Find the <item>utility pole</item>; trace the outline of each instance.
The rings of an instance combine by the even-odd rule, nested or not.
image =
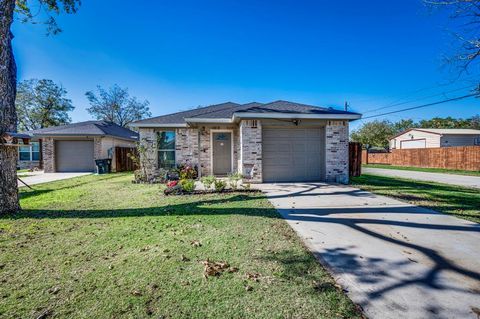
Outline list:
[[[348,111],[349,105],[349,104],[346,100],[344,106],[345,111]]]

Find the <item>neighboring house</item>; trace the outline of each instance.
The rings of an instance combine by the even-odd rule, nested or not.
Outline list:
[[[99,159],[114,158],[114,151],[116,146],[123,147],[134,147],[138,139],[138,133],[113,123],[102,121],[87,121],[71,124],[52,127],[25,132],[32,137],[31,146],[20,147],[19,154],[19,167],[43,166],[44,171],[48,173],[53,172],[93,172],[95,169],[95,159]],[[115,161],[112,161],[112,170],[115,171]]]
[[[239,104],[230,102],[142,120],[132,123],[132,127],[139,128],[140,140],[146,147],[145,157],[146,171],[150,178],[158,176],[165,170],[184,163],[197,165],[201,176],[211,175],[225,176],[233,172],[239,172],[252,182],[330,181],[348,182],[348,161],[349,121],[361,118],[360,114],[284,101],[277,101],[265,104],[259,103]]]
[[[424,148],[453,147],[454,146],[465,146],[480,145],[480,130],[468,129],[440,129],[418,128],[412,128],[398,134],[390,139],[390,149],[401,149]]]

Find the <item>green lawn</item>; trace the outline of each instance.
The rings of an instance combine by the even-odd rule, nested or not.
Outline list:
[[[160,185],[131,184],[131,174],[113,174],[109,175],[93,175],[35,186],[35,191],[21,189],[21,204],[24,210],[20,215],[0,217],[0,318],[36,318],[40,316],[59,318],[321,318],[344,318],[361,317],[354,304],[346,297],[326,271],[304,247],[291,229],[261,194],[246,195],[238,194],[164,197]],[[219,276],[204,278],[204,261],[208,259],[213,262],[227,262],[231,267]]]
[[[475,176],[480,176],[480,171],[476,171],[456,170],[449,169],[433,168],[409,167],[403,166],[396,166],[380,164],[369,164],[367,165],[363,165],[363,167],[374,168],[394,169],[398,170],[419,171],[423,172],[442,173],[462,175]]]
[[[480,223],[480,190],[431,182],[416,181],[407,179],[379,176],[367,174],[363,174],[359,177],[353,177],[351,181],[352,185],[371,192],[396,198],[417,205],[421,206],[469,220]]]

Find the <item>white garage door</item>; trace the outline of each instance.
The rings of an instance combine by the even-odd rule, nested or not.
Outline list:
[[[262,160],[263,180],[266,182],[285,182],[320,181],[324,179],[324,158],[325,154],[324,147],[324,129],[319,127],[314,128],[264,128],[262,134]]]
[[[426,148],[426,140],[424,139],[420,139],[416,140],[404,140],[400,141],[401,145],[401,149],[411,149],[422,148]]]
[[[56,170],[58,172],[93,172],[95,167],[94,158],[94,146],[93,141],[80,141],[66,140],[64,141],[55,141],[55,148]]]

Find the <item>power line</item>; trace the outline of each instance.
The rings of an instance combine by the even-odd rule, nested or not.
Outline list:
[[[388,105],[396,103],[416,95],[417,94],[421,92],[428,91],[432,91],[430,90],[443,87],[447,87],[459,82],[467,82],[473,79],[476,79],[476,76],[470,76],[457,81],[448,81],[444,83],[437,83],[437,84],[425,87],[415,90],[407,92],[403,94],[397,95],[391,95],[386,98],[391,98],[395,100],[391,101]],[[352,101],[355,103],[363,103],[378,100],[378,97],[374,98],[370,98],[357,100]]]
[[[478,85],[468,85],[470,86],[463,87],[448,91],[431,95],[422,97],[415,99],[403,102],[391,104],[378,108],[365,111],[363,114],[369,113],[393,107],[411,103],[438,96],[445,95],[449,93],[455,92],[469,88],[471,88],[476,86]]]
[[[403,109],[384,113],[381,114],[364,117],[361,119],[366,119],[387,115],[402,112],[410,110],[417,109],[430,106],[446,103],[448,102],[460,100],[478,95],[478,93],[473,93],[471,94],[470,94],[458,97],[448,99],[422,105]]]

